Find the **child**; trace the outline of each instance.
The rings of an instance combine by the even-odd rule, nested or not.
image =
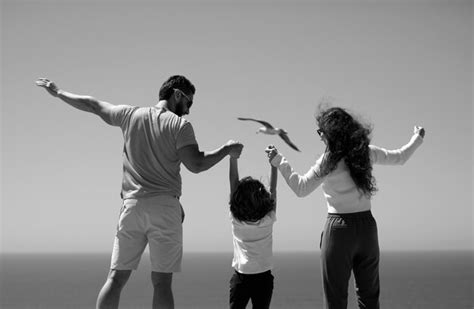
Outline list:
[[[239,181],[237,158],[231,156],[230,161],[229,177],[231,193],[230,200],[230,215],[232,226],[234,253],[232,265],[235,271],[230,281],[230,296],[229,301],[231,309],[245,308],[250,299],[252,300],[253,308],[269,308],[273,291],[272,258],[272,231],[273,225],[276,220],[276,199],[277,167],[271,167],[270,188],[269,193],[261,182],[250,177],[245,177]]]

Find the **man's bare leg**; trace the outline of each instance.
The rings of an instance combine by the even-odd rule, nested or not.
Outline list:
[[[131,274],[132,270],[119,270],[111,269],[108,276],[107,280],[99,293],[97,300],[96,307],[98,309],[114,309],[118,308],[121,293],[122,289],[128,280]]]
[[[153,309],[174,309],[174,300],[172,290],[172,279],[173,273],[151,272],[151,278],[153,285],[154,289],[153,300]]]

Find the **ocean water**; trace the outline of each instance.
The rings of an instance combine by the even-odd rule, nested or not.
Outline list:
[[[0,273],[1,308],[94,308],[97,294],[105,280],[109,265],[109,254],[42,254],[40,255],[2,255]],[[382,252],[381,257],[380,273],[381,277],[381,308],[448,308],[473,308],[473,252]],[[183,264],[183,272],[175,275],[173,285],[176,308],[227,308],[228,292],[228,284],[232,271],[230,265],[232,253],[185,253]],[[275,253],[274,264],[275,287],[271,308],[322,308],[323,304],[319,251],[304,253]],[[148,256],[144,255],[138,270],[133,273],[122,294],[120,308],[151,308],[152,288],[150,278],[150,265]],[[349,292],[349,308],[357,308],[352,277]]]

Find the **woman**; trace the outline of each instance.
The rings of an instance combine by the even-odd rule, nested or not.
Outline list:
[[[271,164],[279,169],[284,179],[298,197],[304,197],[321,185],[327,202],[328,216],[320,242],[323,284],[326,308],[347,308],[348,283],[353,270],[355,280],[359,308],[379,308],[379,248],[376,222],[371,213],[371,198],[377,190],[372,171],[372,164],[401,165],[407,161],[417,148],[422,144],[425,131],[422,127],[415,126],[413,136],[407,144],[396,150],[388,150],[369,144],[370,127],[362,124],[342,108],[335,107],[320,111],[316,118],[319,127],[317,131],[326,146],[326,150],[306,174],[300,175],[295,172],[285,158],[271,145],[266,150]]]

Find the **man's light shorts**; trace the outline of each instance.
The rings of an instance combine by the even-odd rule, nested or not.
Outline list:
[[[152,271],[169,273],[181,271],[182,251],[183,236],[182,229],[182,210],[180,202],[176,197],[163,195],[148,198],[130,199],[124,200],[121,211],[115,239],[111,261],[111,269],[124,270],[128,270],[137,269],[142,254],[147,244],[149,244],[150,255]]]

